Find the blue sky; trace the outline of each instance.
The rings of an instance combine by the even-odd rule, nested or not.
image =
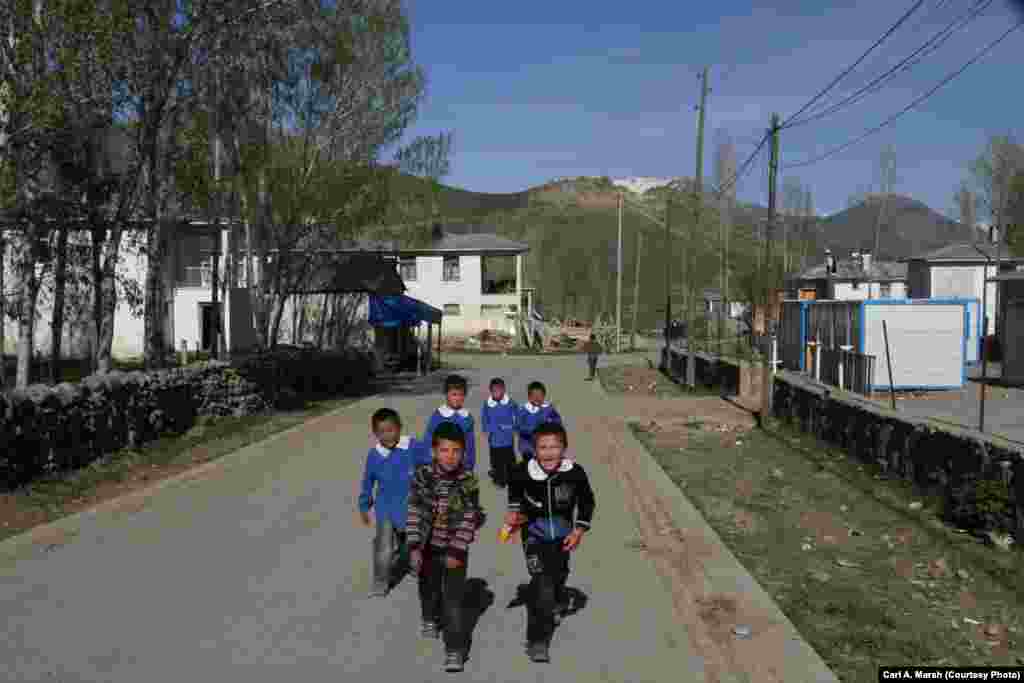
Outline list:
[[[413,54],[428,72],[428,92],[419,117],[408,136],[455,130],[455,151],[449,184],[480,192],[516,192],[559,175],[650,176],[692,175],[695,167],[697,75],[704,64],[711,66],[705,149],[705,177],[711,177],[715,130],[726,129],[736,142],[739,161],[745,159],[767,127],[772,111],[789,117],[853,61],[909,8],[912,0],[819,2],[782,0],[772,9],[734,1],[710,3],[651,1],[561,0],[477,1],[407,0],[413,25]],[[1023,74],[1024,28],[910,114],[854,147],[814,166],[780,172],[810,184],[819,213],[841,211],[849,194],[876,182],[877,159],[884,144],[896,146],[898,190],[944,212],[952,211],[952,193],[989,134],[1015,130],[1024,138],[1024,86]],[[957,33],[936,52],[862,102],[818,122],[784,131],[780,139],[782,164],[802,161],[843,143],[900,110],[995,39],[1020,17],[1008,0],[996,0],[986,13]],[[827,105],[873,79],[965,12],[973,0],[927,0],[922,8],[822,102]],[[767,155],[738,186],[741,199],[767,204]]]

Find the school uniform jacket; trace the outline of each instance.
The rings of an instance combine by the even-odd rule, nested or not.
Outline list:
[[[470,544],[475,540],[477,531],[486,522],[486,515],[479,501],[479,484],[475,475],[462,468],[451,474],[446,473],[435,463],[420,466],[416,471],[411,485],[408,506],[406,529],[408,547],[413,550],[420,549],[429,544],[432,549],[465,562],[467,558]]]
[[[525,514],[527,520],[523,534],[525,539],[541,541],[555,541],[566,538],[574,527],[589,530],[596,505],[594,494],[584,468],[566,457],[554,473],[548,475],[534,458],[513,467],[508,484],[508,511]]]
[[[533,453],[534,451],[532,440],[534,430],[541,424],[550,422],[562,425],[562,418],[553,405],[547,402],[538,407],[527,401],[518,407],[517,416],[517,428],[519,436],[519,451]]]
[[[488,434],[488,441],[490,448],[502,448],[514,446],[515,431],[519,406],[506,395],[499,402],[490,397],[485,401],[481,410],[481,419],[482,431]]]
[[[470,472],[474,472],[476,461],[475,438],[475,425],[473,417],[467,409],[463,408],[456,411],[446,405],[442,405],[432,413],[427,425],[423,441],[432,448],[432,436],[437,427],[443,422],[451,422],[458,425],[465,435],[466,443],[464,457],[464,467]]]
[[[394,449],[388,449],[379,443],[369,450],[366,460],[358,503],[359,510],[365,513],[373,508],[378,519],[388,519],[396,529],[403,530],[406,525],[406,510],[411,480],[416,468],[431,461],[431,451],[420,442],[409,436],[402,436]]]

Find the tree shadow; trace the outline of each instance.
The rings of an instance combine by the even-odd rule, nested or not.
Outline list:
[[[372,385],[376,393],[387,395],[423,396],[432,394],[443,395],[443,380],[450,374],[461,374],[468,379],[470,387],[474,385],[469,376],[469,370],[454,368],[445,368],[426,375],[409,372],[380,374],[373,379]]]

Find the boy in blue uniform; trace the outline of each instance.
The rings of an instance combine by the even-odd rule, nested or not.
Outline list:
[[[472,415],[464,406],[468,386],[466,379],[458,375],[449,375],[444,382],[445,403],[434,412],[429,419],[423,439],[424,443],[431,444],[434,430],[441,424],[445,422],[451,422],[459,426],[465,435],[466,444],[465,449],[464,466],[467,471],[474,472],[476,460],[475,443],[475,424]]]
[[[519,407],[517,415],[517,429],[519,436],[519,451],[525,461],[533,457],[534,450],[533,441],[533,434],[537,427],[546,423],[562,424],[562,418],[552,404],[546,401],[546,388],[539,380],[529,383],[527,392],[528,402]]]
[[[373,586],[370,596],[379,597],[387,595],[391,583],[402,570],[405,545],[406,512],[411,480],[416,468],[431,461],[431,451],[408,436],[401,436],[401,421],[397,412],[389,408],[376,410],[371,419],[371,426],[378,442],[367,455],[358,503],[359,514],[364,525],[370,526],[370,509],[374,510],[376,521],[376,532],[373,545]]]
[[[506,394],[505,382],[500,378],[493,378],[490,383],[490,397],[484,402],[481,412],[482,431],[488,434],[490,457],[490,476],[496,487],[503,488],[507,485],[509,469],[515,462],[514,438],[518,407]]]

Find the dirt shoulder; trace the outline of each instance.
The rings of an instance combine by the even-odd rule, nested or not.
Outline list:
[[[650,416],[634,422],[634,433],[753,577],[842,681],[875,680],[879,664],[947,666],[1024,664],[1024,591],[1020,591],[1020,553],[982,546],[971,536],[942,528],[927,502],[918,509],[907,506],[914,499],[901,482],[888,482],[842,454],[774,426],[770,432],[755,431],[748,417],[724,401],[618,396],[628,414]],[[713,605],[704,609],[718,614],[725,608]]]

